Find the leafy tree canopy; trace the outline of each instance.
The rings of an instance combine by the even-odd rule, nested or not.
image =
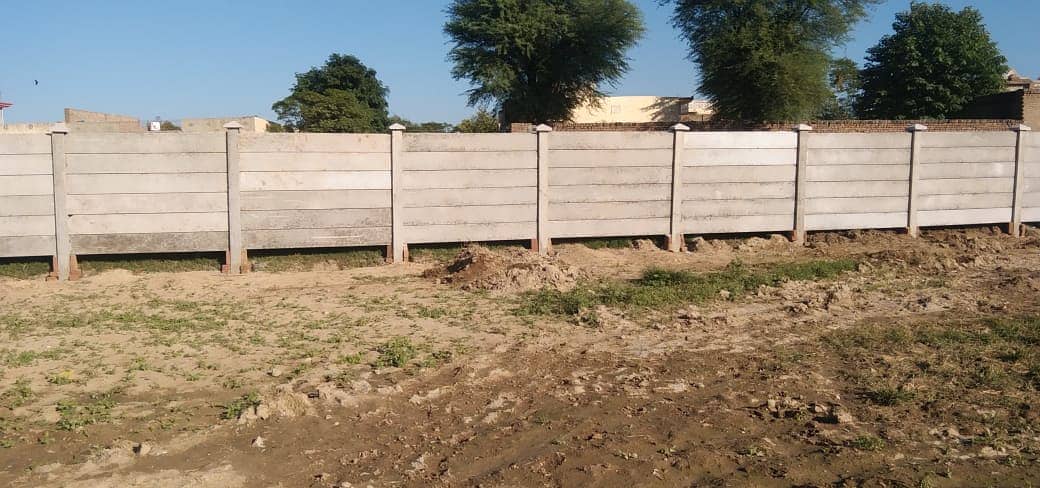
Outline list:
[[[331,54],[324,66],[314,68],[304,73],[296,73],[296,82],[289,96],[273,104],[272,108],[287,129],[305,132],[384,132],[388,126],[388,104],[386,98],[388,90],[378,79],[375,72],[352,55]]]
[[[974,98],[999,92],[1005,87],[1004,75],[1008,70],[1006,60],[990,37],[979,11],[969,6],[956,13],[946,5],[914,2],[908,11],[897,14],[893,27],[894,33],[882,38],[877,45],[868,50],[867,64],[862,72],[863,94],[857,105],[861,116],[880,119],[944,118],[955,114]]]
[[[405,126],[409,132],[434,133],[449,133],[455,131],[455,126],[446,122],[438,122],[432,121],[417,123],[396,115],[389,117],[389,124],[399,123]]]
[[[701,77],[698,90],[712,101],[717,119],[755,122],[800,120],[816,115],[831,95],[827,81],[831,49],[845,41],[852,27],[865,16],[868,8],[880,0],[660,0],[662,4],[675,4],[673,23],[688,41],[690,58],[699,65]]]
[[[600,84],[614,84],[629,69],[626,53],[642,35],[644,29],[641,12],[628,0],[454,0],[448,8],[445,29],[453,44],[448,57],[455,64],[452,73],[455,79],[468,79],[473,87],[468,93],[470,106],[492,106],[504,116],[506,122],[544,122],[568,120],[573,109],[587,102],[594,102],[602,96]]]
[[[500,131],[500,124],[497,116],[486,110],[479,110],[476,114],[460,122],[457,127],[458,132],[467,133],[494,133]]]
[[[840,58],[832,61],[828,78],[832,94],[824,104],[819,116],[822,119],[833,120],[852,119],[856,118],[855,106],[861,93],[862,85],[858,66],[854,61],[848,58]]]

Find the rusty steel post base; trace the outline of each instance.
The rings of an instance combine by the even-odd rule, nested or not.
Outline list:
[[[679,234],[675,236],[669,235],[665,236],[665,250],[672,252],[683,252],[687,250],[685,235]]]
[[[538,238],[532,238],[530,241],[530,250],[537,253],[543,251],[540,247]],[[552,248],[551,245],[551,240],[550,244],[546,247],[545,252],[550,252]]]
[[[78,260],[76,255],[70,255],[69,260],[69,281],[74,281],[82,278],[82,271],[78,264]],[[46,277],[46,281],[59,281],[57,256],[52,256],[51,270]]]
[[[252,271],[252,265],[248,259],[248,251],[243,249],[241,252],[241,263],[239,273],[244,274]],[[225,264],[221,265],[221,273],[226,274],[231,274],[231,269],[229,264],[231,260],[230,257],[230,249],[225,252]]]
[[[392,243],[386,246],[386,255],[385,262],[389,264],[394,264],[393,251]],[[409,248],[407,244],[403,244],[403,258],[402,262],[410,262],[410,257]]]

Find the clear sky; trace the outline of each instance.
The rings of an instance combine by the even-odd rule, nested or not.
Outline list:
[[[274,118],[270,105],[287,94],[296,73],[321,64],[330,52],[352,53],[375,70],[390,90],[391,112],[416,121],[435,120],[455,122],[473,112],[465,103],[466,84],[452,80],[446,57],[448,46],[442,28],[447,0],[232,1],[228,0],[122,1],[89,2],[4,0],[0,44],[0,93],[15,106],[5,112],[8,122],[61,120],[64,107],[134,115],[143,119],[253,115]],[[653,0],[634,0],[646,15],[647,35],[630,53],[632,70],[611,93],[622,95],[688,95],[694,92],[696,69],[685,57],[685,47],[669,23],[670,10]],[[1028,77],[1040,77],[1040,11],[1037,0],[946,0],[953,6],[976,5],[983,13],[989,29],[1012,66]],[[888,0],[874,10],[869,20],[858,26],[851,41],[837,53],[861,61],[865,51],[890,30],[895,12],[907,9],[910,0]]]

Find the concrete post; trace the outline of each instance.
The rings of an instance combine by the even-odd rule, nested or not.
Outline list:
[[[1016,156],[1014,177],[1012,215],[1008,230],[1012,236],[1019,237],[1022,235],[1022,196],[1024,175],[1025,153],[1025,138],[1027,133],[1031,131],[1031,127],[1021,124],[1013,130],[1017,131],[1016,150]]]
[[[407,245],[404,241],[403,220],[403,203],[402,199],[403,185],[403,162],[402,158],[405,126],[396,122],[389,127],[391,134],[391,217],[392,224],[391,243],[388,258],[391,263],[404,263],[407,259]]]
[[[228,247],[225,272],[229,274],[238,274],[249,270],[248,259],[243,243],[241,219],[240,168],[239,138],[242,126],[239,122],[233,121],[223,125],[226,132],[227,193],[228,205]]]
[[[66,160],[65,145],[68,129],[64,123],[56,123],[51,130],[52,170],[56,247],[55,248],[54,269],[59,281],[73,280],[71,246],[68,223],[66,175]]]
[[[808,148],[807,144],[809,135],[813,128],[806,124],[800,124],[793,129],[798,132],[796,168],[795,200],[794,227],[791,241],[798,244],[804,244],[806,240],[805,212],[806,204]]]
[[[667,249],[672,252],[681,252],[685,246],[684,236],[682,232],[682,224],[683,220],[682,209],[683,196],[681,191],[683,186],[682,177],[683,153],[686,132],[690,131],[690,127],[680,123],[669,128],[673,133],[672,176],[670,226],[667,242]]]
[[[920,124],[914,124],[906,128],[911,134],[911,149],[908,203],[907,234],[911,237],[917,237],[918,233],[918,197],[920,173],[920,160],[922,152],[922,147],[923,133],[928,130],[927,126]]]
[[[551,127],[541,123],[533,129],[536,134],[537,142],[537,225],[535,247],[538,253],[542,255],[547,255],[551,248],[551,237],[549,233],[549,143],[549,137],[552,131]]]

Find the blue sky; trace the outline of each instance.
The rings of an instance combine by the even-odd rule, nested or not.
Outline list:
[[[465,103],[466,83],[453,81],[445,58],[448,46],[442,30],[446,0],[398,0],[391,2],[356,0],[287,2],[259,0],[244,3],[224,0],[161,2],[123,1],[90,2],[6,0],[0,45],[0,93],[16,105],[4,113],[8,122],[61,120],[63,107],[127,114],[150,120],[157,115],[167,119],[255,114],[272,119],[271,104],[287,94],[296,73],[322,63],[330,52],[353,53],[374,69],[390,88],[391,112],[413,120],[457,121],[473,112]],[[634,0],[646,15],[647,35],[631,53],[632,70],[612,92],[621,95],[688,95],[694,91],[696,69],[685,57],[685,48],[668,22],[670,11],[653,0]],[[1040,77],[1040,52],[1035,27],[1040,21],[1036,0],[947,1],[956,8],[975,4],[983,13],[990,31],[1011,64],[1028,77]],[[868,21],[858,26],[851,41],[837,53],[861,61],[865,51],[890,30],[895,12],[907,9],[910,0],[889,0],[876,8]]]

